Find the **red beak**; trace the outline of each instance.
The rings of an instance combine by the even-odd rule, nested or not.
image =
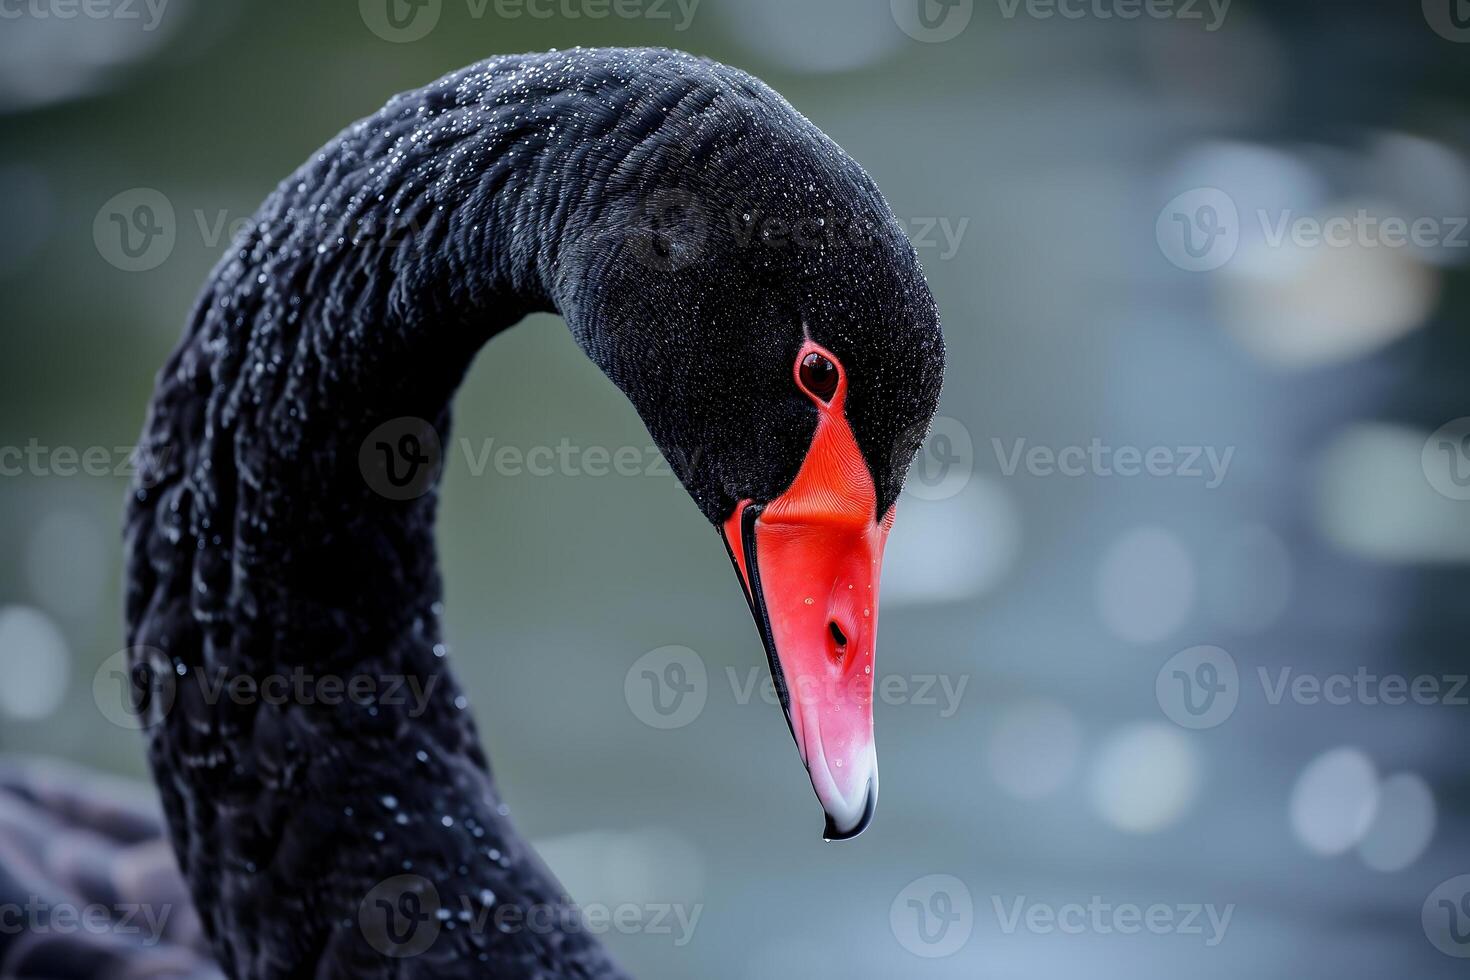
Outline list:
[[[790,489],[764,506],[742,500],[724,526],[724,536],[764,641],[773,679],[797,747],[826,815],[825,839],[840,840],[857,836],[872,821],[879,785],[874,743],[872,707],[881,561],[894,510],[877,520],[875,485],[842,411],[846,385],[845,372],[829,403],[814,397],[821,415],[812,445]],[[809,342],[807,346],[831,358],[831,354]]]

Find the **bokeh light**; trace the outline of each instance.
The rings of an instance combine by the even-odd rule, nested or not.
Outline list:
[[[1398,773],[1384,779],[1379,788],[1379,797],[1374,819],[1358,845],[1358,853],[1367,866],[1377,871],[1392,872],[1402,871],[1415,863],[1432,842],[1437,822],[1436,809],[1433,793],[1427,782],[1416,773]]]
[[[65,694],[71,670],[69,646],[56,624],[41,611],[25,606],[0,606],[0,679],[0,714],[22,721],[37,721],[47,718],[59,707]]]
[[[1195,802],[1202,784],[1202,760],[1187,736],[1179,730],[1157,723],[1138,723],[1113,732],[1101,743],[1091,764],[1090,778],[1090,798],[1094,810],[1105,822],[1120,830],[1140,834],[1155,833],[1179,821]]]
[[[1339,748],[1324,753],[1315,759],[1302,771],[1293,788],[1289,807],[1291,827],[1299,841],[1312,852],[1324,856],[1332,856],[1348,851],[1362,840],[1372,824],[1379,805],[1378,777],[1374,765],[1362,751],[1354,748]]]

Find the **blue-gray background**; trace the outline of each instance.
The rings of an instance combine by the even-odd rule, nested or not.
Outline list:
[[[459,399],[440,530],[452,651],[516,818],[578,900],[699,910],[689,942],[649,929],[607,940],[632,971],[646,977],[1452,977],[1470,948],[1442,934],[1470,871],[1465,696],[1470,537],[1467,368],[1470,231],[1470,38],[1443,3],[1249,3],[1130,7],[1127,2],[933,4],[930,31],[901,0],[710,0],[695,4],[561,0],[536,6],[432,0],[404,32],[383,27],[381,3],[136,2],[137,17],[61,17],[65,0],[0,4],[0,447],[36,447],[0,484],[0,751],[58,757],[142,779],[141,738],[111,724],[93,701],[93,674],[120,646],[118,519],[126,477],[70,472],[66,447],[118,464],[197,288],[262,196],[328,137],[393,94],[494,53],[603,44],[673,45],[748,68],[766,79],[870,169],[918,246],[943,313],[950,356],[941,422],[890,545],[878,671],[894,692],[876,705],[883,794],[873,829],[841,847],[819,842],[820,815],[777,708],[746,686],[765,673],[756,635],[718,539],[669,475],[592,475],[596,457],[541,477],[493,461],[500,446],[647,447],[647,432],[553,317],[535,317],[486,348]],[[671,645],[705,668],[704,709],[672,731],[645,725],[638,658]],[[1275,229],[1359,212],[1428,223],[1424,242],[1395,246],[1362,221],[1338,244],[1276,239]],[[147,191],[172,241],[133,261],[109,237],[110,213],[130,214]],[[1190,716],[1177,675],[1206,681],[1205,657],[1235,710]],[[1116,906],[1166,906],[1176,927],[1121,933]],[[1432,703],[1382,704],[1385,675],[1436,685]],[[1111,455],[1068,476],[1044,455],[1097,445]],[[1278,685],[1355,677],[1340,705]],[[1113,454],[1159,448],[1158,474],[1121,475]],[[1176,928],[1196,904],[1231,916],[1224,930]],[[1036,906],[1082,926],[1063,930],[1014,912]],[[1195,262],[1181,246],[1184,230],[1220,247]],[[1069,903],[1113,908],[1076,919]]]

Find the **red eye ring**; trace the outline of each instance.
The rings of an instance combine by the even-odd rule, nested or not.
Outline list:
[[[798,376],[803,387],[811,394],[824,402],[829,402],[837,390],[840,376],[837,366],[828,358],[822,354],[814,351],[807,354],[799,364]]]

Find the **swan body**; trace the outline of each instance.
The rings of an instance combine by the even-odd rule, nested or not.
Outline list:
[[[401,435],[447,436],[452,395],[482,345],[531,311],[560,312],[580,346],[629,397],[699,508],[724,536],[767,646],[802,758],[827,812],[829,837],[851,836],[868,823],[878,787],[871,738],[871,674],[878,560],[904,473],[937,403],[944,355],[936,310],[915,257],[875,186],[858,165],[771,89],[745,73],[675,51],[581,50],[490,59],[400,97],[343,131],[277,187],[213,273],[155,387],[139,458],[155,461],[137,477],[126,520],[127,625],[135,698],[176,855],[218,963],[230,977],[619,977],[624,975],[586,930],[482,927],[498,910],[567,909],[562,889],[514,830],[494,783],[468,703],[444,653],[433,526],[439,490],[432,480],[408,495],[383,490],[369,437],[407,418],[430,428],[386,438],[388,467]],[[341,698],[211,698],[219,683],[282,675],[368,680]],[[800,701],[797,680],[852,680],[852,703],[825,713]],[[403,940],[433,910],[432,943]],[[832,594],[805,595],[818,573]],[[392,682],[418,696],[388,697]],[[770,243],[772,227],[799,230]]]

